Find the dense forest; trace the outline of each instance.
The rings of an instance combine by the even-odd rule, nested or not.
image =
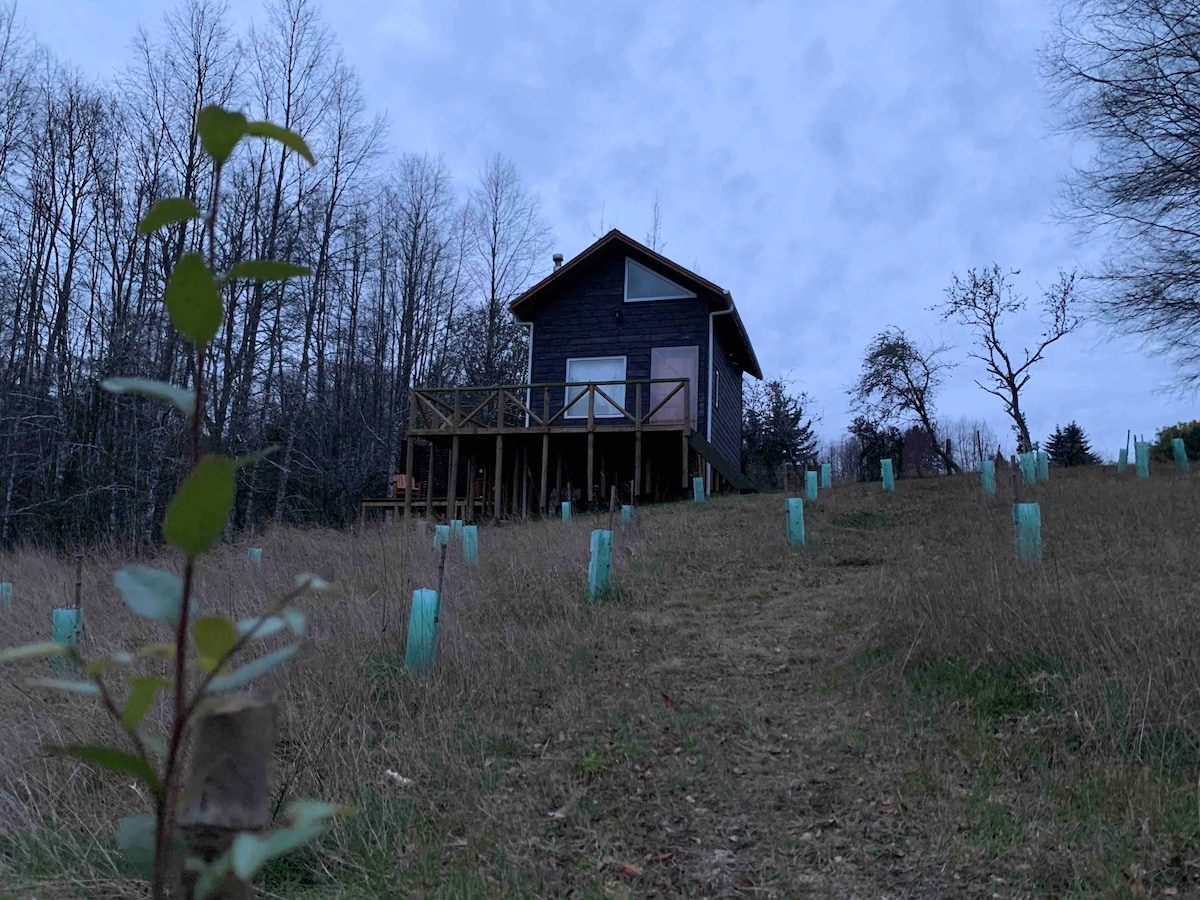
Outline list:
[[[319,160],[312,169],[283,145],[259,143],[223,171],[223,210],[216,224],[219,267],[265,256],[310,266],[312,278],[280,283],[233,282],[226,290],[226,320],[204,363],[208,399],[204,439],[212,451],[236,455],[279,444],[269,463],[252,467],[240,485],[232,528],[271,521],[340,523],[352,517],[361,496],[379,495],[402,450],[409,387],[423,384],[512,382],[524,375],[525,333],[507,314],[507,302],[550,267],[548,230],[535,197],[525,190],[513,165],[500,156],[480,161],[480,172],[452,173],[438,156],[399,153],[388,141],[387,123],[366,109],[359,82],[310,0],[269,0],[252,30],[236,35],[220,0],[187,0],[156,29],[133,35],[127,68],[101,83],[90,81],[23,32],[14,6],[0,12],[0,484],[0,545],[29,540],[61,546],[105,539],[152,540],[180,468],[181,421],[154,402],[101,392],[97,382],[115,374],[191,383],[190,358],[167,323],[161,295],[175,259],[198,246],[200,226],[188,222],[144,238],[135,226],[157,197],[186,194],[203,206],[214,187],[212,173],[194,135],[195,117],[206,104],[220,103],[303,133]]]

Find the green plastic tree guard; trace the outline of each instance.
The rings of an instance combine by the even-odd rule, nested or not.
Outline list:
[[[571,502],[569,501],[564,501],[561,505],[561,517],[563,522],[570,522],[572,517]]]
[[[1044,481],[1048,481],[1049,475],[1049,457],[1047,451],[1037,451],[1036,458],[1036,475],[1038,480]]]
[[[1022,481],[1024,486],[1030,486],[1035,484],[1037,480],[1037,463],[1036,454],[1031,451],[1019,454],[1020,468],[1022,475]]]
[[[995,462],[993,459],[982,460],[981,469],[982,485],[984,493],[990,496],[996,495]]]
[[[451,520],[450,525],[450,529],[451,537],[461,539],[463,535],[464,524],[463,520]]]
[[[789,544],[795,546],[805,546],[805,531],[803,501],[799,498],[787,498],[787,536]]]
[[[609,587],[611,575],[611,565],[612,531],[601,529],[592,530],[591,539],[591,557],[588,570],[589,588],[589,600],[595,600]]]
[[[261,565],[262,559],[262,548],[248,548],[248,560],[250,564],[256,566]]]
[[[1016,535],[1016,549],[1018,561],[1023,564],[1030,564],[1042,560],[1042,548],[1040,510],[1039,503],[1015,503]]]
[[[1117,473],[1122,473],[1128,465],[1128,448],[1123,448],[1119,451],[1117,463]]]
[[[806,500],[815,501],[818,499],[818,475],[817,471],[806,471]]]
[[[1178,437],[1172,439],[1172,445],[1175,462],[1179,472],[1187,472],[1189,469],[1189,464],[1183,439]]]
[[[13,597],[13,587],[12,583],[6,582],[0,582],[0,606],[11,606]]]
[[[449,543],[451,531],[449,525],[436,525],[433,540],[433,547],[436,550]]]
[[[417,521],[417,531],[418,537],[422,539],[426,537],[427,533],[427,521],[423,518],[419,518]]]
[[[478,565],[478,535],[477,526],[472,525],[462,527],[462,537],[463,557],[465,562],[470,565]]]
[[[433,670],[436,656],[437,637],[440,608],[440,598],[437,591],[430,589],[416,589],[413,593],[405,657],[405,670],[411,675],[418,676],[427,674]]]
[[[823,463],[820,468],[821,484],[821,488],[826,490],[831,489],[831,482],[832,468],[831,463]]]
[[[621,514],[621,519],[624,524],[630,524],[633,522],[634,514],[634,507],[631,505],[622,505]]]
[[[1149,456],[1150,445],[1146,442],[1135,442],[1136,468],[1137,477],[1142,478],[1146,478],[1150,477]]]
[[[698,503],[703,502],[705,498],[704,481],[702,477],[698,476],[693,478],[693,489],[694,501]]]
[[[893,466],[893,460],[884,458],[881,462],[881,473],[884,492],[895,493],[895,484]]]
[[[82,609],[74,608],[53,609],[52,616],[52,640],[56,643],[78,646],[78,639],[82,629]],[[68,674],[77,669],[74,663],[70,660],[62,658],[52,658],[51,667],[54,672],[60,674]]]

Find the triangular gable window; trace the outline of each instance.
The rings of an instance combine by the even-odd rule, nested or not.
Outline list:
[[[695,298],[696,294],[667,279],[660,276],[644,266],[627,258],[625,278],[625,302]]]

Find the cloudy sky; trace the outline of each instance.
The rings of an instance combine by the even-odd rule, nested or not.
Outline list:
[[[542,200],[560,251],[570,258],[611,226],[643,240],[658,195],[666,255],[732,291],[767,376],[786,375],[813,397],[822,435],[836,436],[850,420],[844,389],[856,377],[863,349],[878,329],[896,324],[923,342],[950,342],[961,361],[939,403],[942,416],[982,416],[1012,445],[1000,404],[973,384],[981,365],[968,359],[969,335],[930,312],[954,274],[993,263],[1022,270],[1016,284],[1035,300],[1063,268],[1093,266],[1103,248],[1080,240],[1051,217],[1073,148],[1053,131],[1055,116],[1038,73],[1038,52],[1054,16],[1054,0],[829,0],[798,3],[793,0],[558,0],[327,0],[324,15],[361,75],[370,105],[387,115],[392,151],[441,152],[458,176],[470,181],[491,153],[508,155]],[[1051,349],[1028,388],[1027,409],[1033,436],[1043,439],[1056,424],[1077,418],[1102,454],[1113,457],[1128,428],[1151,435],[1161,425],[1196,417],[1193,403],[1163,392],[1173,375],[1167,364],[1091,325]],[[137,25],[156,30],[171,0],[26,0],[20,11],[33,32],[59,55],[99,79],[124,66]],[[1008,326],[1013,344],[1032,341],[1040,328],[1034,312]],[[236,0],[232,16],[244,25],[260,14],[258,4]]]

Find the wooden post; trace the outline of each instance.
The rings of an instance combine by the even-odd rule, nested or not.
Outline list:
[[[522,446],[520,467],[521,501],[521,514],[523,519],[528,518],[528,485],[529,481],[528,472],[528,445],[523,441]]]
[[[587,499],[589,506],[594,502],[594,436],[595,420],[594,416],[595,394],[595,389],[593,385],[589,385],[588,390],[587,446]]]
[[[476,489],[477,468],[473,451],[468,457],[468,472],[467,495],[466,511],[465,516],[468,523],[475,521]]]
[[[1013,455],[1010,459],[1010,468],[1012,476],[1013,498],[1014,505],[1021,502],[1021,489],[1022,474],[1019,468],[1017,455]]]
[[[404,513],[406,520],[411,521],[413,484],[415,469],[415,438],[412,432],[415,430],[416,416],[415,392],[409,392],[409,408],[408,425],[406,437],[406,461],[405,465],[406,485]],[[427,503],[428,501],[428,488],[427,490]]]
[[[557,499],[561,502],[562,498],[564,475],[564,466],[563,455],[560,449],[556,459],[556,484],[555,491]]]
[[[635,389],[635,419],[634,476],[631,488],[631,503],[633,503],[641,492],[642,488],[642,406],[641,384],[636,384]]]
[[[546,493],[550,485],[550,385],[542,388],[541,407],[541,421],[545,431],[541,433],[541,492],[539,496],[541,500],[541,515],[550,515],[550,496]]]
[[[613,531],[615,517],[618,507],[618,490],[616,484],[612,484],[610,491],[609,514],[610,516],[609,531]]]
[[[184,788],[179,824],[188,847],[188,854],[209,863],[227,851],[240,832],[264,830],[271,822],[268,772],[276,742],[276,709],[272,703],[246,691],[205,699],[197,711],[189,778]],[[231,877],[212,897],[216,900],[247,900],[255,895],[250,885]],[[186,896],[192,896],[197,878],[195,873],[185,870],[183,876]]]
[[[682,442],[682,472],[681,485],[685,490],[689,485],[689,439],[691,418],[690,407],[690,378],[683,383],[683,417]]]
[[[459,453],[459,435],[455,434],[452,438],[451,447],[449,453],[449,462],[447,492],[447,521],[458,518],[455,507],[457,496],[457,484]]]
[[[494,491],[494,518],[498,520],[501,518],[501,504],[503,473],[503,434],[496,434],[496,441],[495,470],[493,489]]]

